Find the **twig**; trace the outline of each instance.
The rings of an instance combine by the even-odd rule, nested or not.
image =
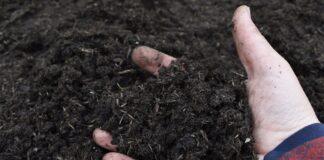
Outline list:
[[[233,73],[237,75],[245,78],[245,75],[238,73],[234,71],[230,71]]]
[[[121,75],[129,73],[134,73],[136,71],[133,69],[129,69],[122,71],[118,72],[119,75]]]

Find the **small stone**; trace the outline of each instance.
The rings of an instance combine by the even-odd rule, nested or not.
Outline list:
[[[252,140],[250,138],[246,138],[244,143],[248,143]]]

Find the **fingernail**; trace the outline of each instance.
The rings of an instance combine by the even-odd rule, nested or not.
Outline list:
[[[242,14],[246,14],[250,16],[251,15],[250,12],[250,7],[246,5],[242,5],[241,8],[240,6]]]
[[[250,18],[251,16],[251,14],[250,7],[246,6],[246,11],[249,16]]]

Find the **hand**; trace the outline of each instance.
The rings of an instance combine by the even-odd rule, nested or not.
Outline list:
[[[262,157],[272,150],[284,140],[297,131],[308,125],[319,122],[310,103],[297,79],[297,78],[287,61],[280,56],[271,46],[258,30],[251,19],[249,7],[245,6],[241,6],[235,12],[233,19],[234,26],[233,33],[236,46],[240,59],[244,66],[248,75],[247,85],[249,101],[253,116],[254,126],[253,133],[255,141],[255,151]],[[145,47],[134,50],[132,57],[134,62],[142,68],[153,74],[158,75],[158,71],[160,67],[168,67],[175,58],[152,49]],[[95,142],[99,145],[112,151],[116,151],[116,146],[111,144],[112,138],[108,132],[96,129],[93,134]],[[103,157],[103,160],[133,160],[129,157],[115,152],[110,152]]]
[[[132,53],[132,59],[134,63],[144,70],[156,76],[159,76],[159,70],[162,66],[167,68],[171,66],[172,61],[176,61],[176,58],[173,57],[163,53],[151,48],[143,46],[134,49]],[[129,157],[122,154],[116,153],[117,147],[117,146],[112,144],[112,138],[111,134],[98,128],[94,130],[93,134],[93,138],[96,143],[100,146],[107,149],[107,150],[114,151],[107,154],[103,157],[103,160],[133,160],[133,159]]]
[[[253,116],[254,126],[253,132],[255,141],[255,146],[256,152],[263,156],[267,153],[272,150],[284,140],[297,131],[308,125],[319,122],[310,103],[297,79],[297,78],[287,61],[278,54],[261,34],[252,21],[249,8],[246,6],[240,6],[235,12],[233,20],[234,25],[233,34],[237,50],[240,58],[245,68],[248,75],[247,87],[248,91],[249,101]]]

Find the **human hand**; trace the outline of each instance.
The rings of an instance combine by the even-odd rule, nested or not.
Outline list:
[[[249,7],[245,6],[240,6],[235,12],[233,19],[234,26],[233,33],[236,46],[240,59],[244,66],[248,75],[247,85],[249,100],[249,104],[252,110],[254,125],[253,133],[255,141],[255,149],[257,153],[263,156],[272,150],[284,140],[297,131],[311,124],[319,122],[309,101],[292,69],[286,60],[278,54],[261,34],[251,19]]]
[[[141,68],[146,71],[156,76],[159,76],[159,69],[163,67],[168,68],[172,63],[172,61],[176,61],[176,58],[173,57],[163,53],[151,48],[143,46],[134,49],[132,53],[132,61]],[[112,144],[112,138],[111,134],[98,128],[94,130],[93,135],[94,141],[100,146],[110,151],[114,151],[105,155],[102,159],[105,160],[131,160],[133,159],[125,155],[118,153],[116,153],[117,149],[117,146]]]
[[[287,61],[280,56],[271,46],[258,30],[251,19],[249,8],[246,6],[241,6],[235,11],[233,19],[234,26],[233,33],[234,39],[239,57],[245,68],[248,75],[247,85],[249,101],[253,116],[254,126],[253,133],[255,141],[255,151],[262,157],[272,150],[284,140],[297,131],[311,124],[319,122],[310,103],[298,81],[296,76]],[[172,61],[177,59],[152,49],[145,47],[135,49],[132,55],[133,61],[143,69],[155,75],[158,75],[158,70],[162,67],[169,67]],[[117,147],[111,144],[112,138],[109,133],[99,129],[96,129],[93,134],[94,139],[97,144],[102,147],[112,151],[104,156],[102,160],[132,160],[132,158],[115,152]]]

